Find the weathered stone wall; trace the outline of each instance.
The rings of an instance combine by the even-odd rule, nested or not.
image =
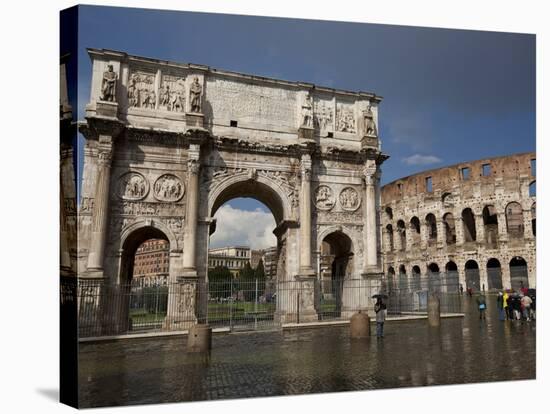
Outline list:
[[[535,287],[535,235],[533,231],[532,221],[535,217],[535,195],[529,196],[529,188],[535,181],[535,172],[531,170],[531,161],[536,159],[535,153],[524,153],[509,156],[478,160],[427,171],[397,180],[382,187],[381,233],[384,268],[386,273],[393,270],[398,274],[400,266],[404,265],[408,277],[412,273],[412,266],[419,266],[424,274],[429,264],[436,263],[442,273],[452,260],[457,266],[461,283],[466,289],[465,274],[465,263],[469,260],[477,261],[482,288],[488,288],[487,271],[487,262],[494,258],[500,262],[504,288],[511,287],[509,261],[519,256],[527,262],[529,286]],[[475,226],[470,232],[475,236],[475,240],[468,241],[468,228],[469,218],[463,219],[464,209],[471,209]],[[429,230],[426,219],[430,213],[434,215],[436,224],[436,237],[430,239]],[[421,223],[419,236],[411,222],[415,216]],[[521,209],[507,213],[511,203],[518,203]],[[432,192],[428,191],[426,181],[431,176]],[[455,226],[454,236],[457,242],[453,242],[452,222]],[[464,178],[465,168],[469,168],[469,176]],[[400,236],[400,228],[405,230],[404,236]],[[390,239],[393,235],[393,247]]]

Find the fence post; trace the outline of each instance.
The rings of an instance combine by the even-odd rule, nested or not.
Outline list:
[[[258,280],[259,279],[255,278],[255,296],[254,315],[254,329],[257,330],[258,304]]]
[[[231,276],[231,280],[229,282],[229,296],[231,299],[229,302],[229,331],[233,331],[233,276]]]

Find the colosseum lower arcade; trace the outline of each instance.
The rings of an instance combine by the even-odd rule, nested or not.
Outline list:
[[[536,154],[532,152],[467,162],[423,172],[394,181],[382,187],[381,224],[384,269],[389,287],[410,284],[421,275],[446,274],[447,280],[458,277],[457,286],[462,289],[487,290],[528,287],[536,288],[536,213],[535,172]]]

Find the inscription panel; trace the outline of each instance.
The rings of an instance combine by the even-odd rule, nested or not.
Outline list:
[[[295,129],[298,124],[296,110],[296,93],[288,89],[239,83],[224,79],[208,79],[207,84],[206,98],[210,105],[214,119],[223,120],[235,120],[252,124],[266,124]]]

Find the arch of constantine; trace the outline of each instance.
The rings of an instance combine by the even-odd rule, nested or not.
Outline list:
[[[169,245],[169,287],[178,291],[170,297],[168,329],[185,328],[199,320],[206,299],[198,287],[207,280],[209,237],[216,229],[215,212],[226,202],[237,197],[252,197],[265,204],[275,217],[278,258],[278,279],[296,283],[296,289],[289,289],[277,297],[277,317],[284,322],[296,321],[296,309],[288,304],[300,303],[300,321],[317,321],[317,310],[314,301],[318,254],[322,242],[327,240],[345,259],[345,280],[368,280],[372,289],[363,290],[359,298],[343,299],[343,313],[349,315],[359,308],[369,308],[382,274],[378,211],[380,206],[380,166],[387,157],[382,153],[378,136],[378,109],[382,98],[372,93],[338,90],[301,82],[289,82],[215,69],[201,65],[176,63],[128,55],[117,51],[88,49],[93,68],[90,100],[86,107],[86,121],[79,126],[85,138],[83,179],[78,218],[79,243],[75,269],[89,290],[97,291],[128,282],[132,276],[132,259],[139,245],[152,237],[166,240]],[[95,309],[108,305],[94,303]]]

